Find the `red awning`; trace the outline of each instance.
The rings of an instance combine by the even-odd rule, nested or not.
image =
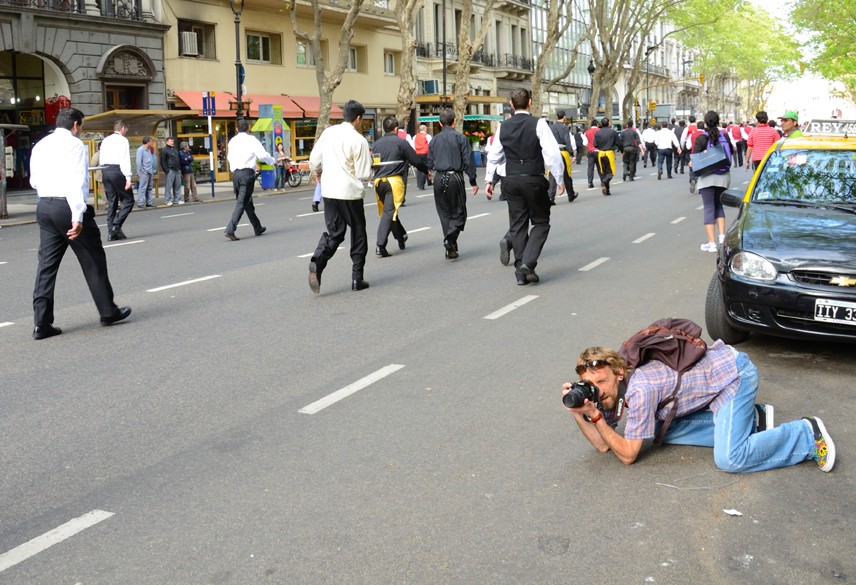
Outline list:
[[[297,106],[303,110],[305,117],[316,118],[319,116],[320,102],[320,97],[314,96],[288,96]],[[330,117],[333,118],[343,118],[343,110],[334,104],[331,106]]]
[[[293,101],[286,96],[271,94],[246,94],[241,96],[243,101],[251,101],[249,117],[254,118],[259,118],[258,109],[259,105],[269,104],[274,105],[281,105],[283,118],[290,119],[304,117],[303,110],[295,105]],[[197,110],[201,116],[202,108],[202,92],[182,91],[174,91],[175,96],[188,107],[192,110]],[[215,94],[217,113],[222,116],[230,112],[229,103],[235,101],[233,95],[224,92]]]

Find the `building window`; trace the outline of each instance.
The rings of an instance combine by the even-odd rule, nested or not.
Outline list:
[[[395,76],[397,67],[396,66],[397,54],[390,52],[384,52],[384,74],[388,76]]]
[[[349,47],[346,70],[350,72],[356,72],[365,73],[367,72],[366,47],[356,46]]]
[[[210,59],[216,59],[215,29],[214,25],[199,22],[183,20],[179,20],[177,28],[178,34],[179,56],[184,57],[188,57]]]
[[[261,33],[248,31],[246,36],[247,52],[247,60],[249,63],[282,64],[281,51],[281,36],[277,34]]]
[[[312,45],[301,42],[297,42],[296,59],[296,64],[299,66],[314,67],[316,63],[316,57],[312,49]],[[328,61],[326,58],[327,52],[327,40],[321,40],[321,57],[324,58],[325,66],[326,70]]]

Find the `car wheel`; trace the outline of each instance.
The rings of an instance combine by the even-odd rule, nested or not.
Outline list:
[[[723,299],[721,283],[717,273],[714,273],[713,277],[709,286],[706,299],[705,316],[706,327],[711,338],[715,340],[720,339],[727,344],[731,345],[739,343],[745,340],[748,336],[748,332],[740,330],[732,326],[726,319],[726,308]]]

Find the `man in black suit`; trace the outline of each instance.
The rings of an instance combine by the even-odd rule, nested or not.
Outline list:
[[[39,340],[61,334],[61,330],[54,326],[54,292],[57,274],[65,252],[70,245],[77,257],[100,315],[102,325],[111,325],[128,317],[132,310],[128,307],[119,307],[114,303],[113,292],[108,276],[106,256],[102,245],[100,231],[94,219],[94,208],[87,203],[89,189],[88,150],[79,138],[83,124],[84,114],[77,109],[67,108],[58,113],[55,131],[38,142],[32,151],[30,165],[30,182],[39,195],[36,217],[40,230],[39,260],[34,291],[34,339]]]

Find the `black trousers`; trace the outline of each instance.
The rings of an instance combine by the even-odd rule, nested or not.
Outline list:
[[[432,181],[427,179],[427,174],[422,172],[417,168],[416,171],[416,175],[417,185],[420,190],[424,189],[426,185],[426,179],[428,187],[432,185]],[[420,159],[423,164],[427,164],[428,158],[427,153],[418,155]],[[405,181],[405,187],[406,185],[406,179]]]
[[[623,166],[624,168],[623,173],[626,178],[632,179],[635,177],[638,157],[639,153],[638,148],[634,146],[627,146],[623,148]]]
[[[565,193],[572,201],[574,198],[573,194],[574,192],[573,181],[571,175],[572,170],[568,165],[568,160],[563,157],[563,183],[565,187]],[[557,183],[551,172],[548,179],[549,182],[548,193],[549,200],[554,202],[557,189]]]
[[[588,163],[587,174],[588,184],[591,185],[593,184],[594,176],[595,169],[597,165],[597,151],[589,151],[587,155]]]
[[[435,206],[441,223],[444,244],[448,244],[457,250],[457,242],[460,232],[464,231],[467,217],[466,195],[463,174],[459,172],[438,172],[435,176],[433,181]]]
[[[538,260],[550,230],[550,201],[547,194],[548,182],[544,176],[532,176],[510,175],[503,178],[503,191],[507,198],[509,218],[509,232],[515,256],[515,267],[519,268],[521,262],[533,270],[537,266]]]
[[[645,143],[646,151],[646,157],[645,161],[647,164],[647,159],[650,159],[650,163],[653,168],[656,164],[658,151],[655,143]]]
[[[336,252],[340,244],[344,241],[347,228],[351,229],[350,246],[350,255],[353,264],[352,271],[352,279],[363,279],[366,255],[368,250],[368,244],[364,203],[363,199],[346,200],[323,197],[325,223],[327,231],[322,234],[311,260],[316,264],[317,273],[321,272]]]
[[[34,323],[37,328],[53,324],[54,318],[54,294],[57,275],[62,259],[69,245],[77,257],[93,299],[101,317],[108,317],[114,314],[118,309],[114,302],[114,295],[108,276],[106,256],[102,244],[100,231],[94,219],[94,208],[88,205],[84,214],[81,234],[74,240],[69,240],[67,234],[72,226],[70,207],[64,198],[41,198],[37,204],[36,217],[40,230],[40,243],[38,253],[38,265],[33,296]]]
[[[744,163],[744,156],[746,148],[746,143],[741,140],[736,142],[736,146],[732,154],[733,158],[733,166],[743,167]]]
[[[234,234],[238,224],[245,211],[250,221],[256,235],[258,235],[262,228],[261,222],[256,215],[252,198],[255,182],[255,171],[252,169],[239,169],[233,173],[232,181],[236,199],[236,205],[230,220],[225,231],[228,234]]]
[[[386,247],[390,232],[397,241],[401,241],[407,233],[400,220],[400,215],[395,214],[393,186],[388,180],[382,180],[377,183],[376,190],[377,197],[381,199],[383,203],[383,210],[379,222],[377,233],[377,246]]]
[[[102,173],[107,202],[107,227],[109,232],[121,229],[126,219],[134,207],[134,195],[132,189],[125,189],[126,178],[122,173],[118,165],[110,165],[105,168]]]

